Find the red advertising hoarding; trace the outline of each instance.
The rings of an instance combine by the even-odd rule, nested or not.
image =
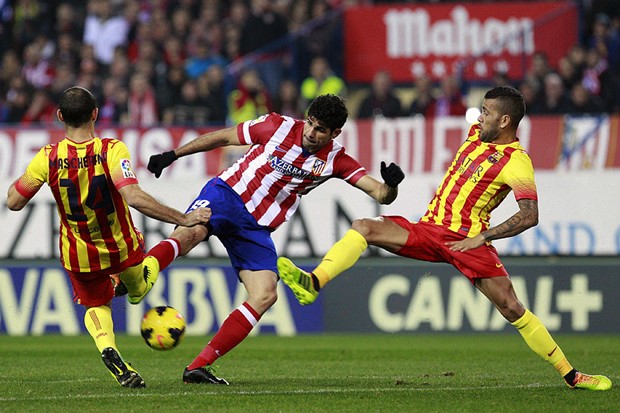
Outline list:
[[[472,80],[490,79],[495,70],[506,72],[513,80],[522,78],[529,64],[532,54],[539,51],[546,53],[553,66],[578,41],[578,15],[576,7],[572,2],[503,3],[431,5],[416,6],[411,4],[359,7],[351,8],[345,11],[345,77],[348,82],[370,82],[377,70],[389,70],[395,82],[405,83],[424,73],[436,79],[453,74],[462,74],[465,79]]]
[[[444,117],[430,118],[415,117],[406,118],[375,120],[348,120],[338,139],[352,156],[358,159],[368,170],[376,172],[381,160],[393,161],[399,164],[407,174],[443,173],[452,160],[455,152],[464,140],[470,125],[461,117]],[[620,168],[620,115],[593,117],[532,116],[522,119],[518,133],[522,144],[528,151],[537,170],[598,170]],[[132,165],[135,170],[149,174],[145,170],[150,156],[182,145],[209,129],[200,130],[177,127],[144,129],[124,128],[103,129],[98,131],[101,137],[117,137],[127,145],[132,156]],[[63,131],[59,129],[54,130],[19,128],[2,128],[0,132],[0,183],[17,178],[25,169],[31,159],[41,147],[57,141],[63,137]],[[184,158],[170,166],[167,173],[186,171],[200,180],[216,175],[239,158],[245,151],[247,147],[226,147]]]

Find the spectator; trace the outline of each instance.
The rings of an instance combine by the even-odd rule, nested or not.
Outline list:
[[[302,118],[304,113],[298,87],[291,79],[284,79],[280,84],[277,95],[273,98],[273,111],[280,114],[298,119]]]
[[[605,107],[602,101],[598,96],[592,95],[589,92],[581,83],[576,83],[572,88],[570,94],[570,104],[566,113],[577,114],[597,114],[606,112]]]
[[[163,123],[167,125],[202,126],[206,124],[208,120],[208,113],[205,101],[199,97],[196,80],[190,78],[186,80],[182,86],[180,98],[172,107],[166,109],[163,115]]]
[[[429,106],[425,114],[427,116],[460,116],[465,114],[467,108],[463,102],[463,98],[460,92],[458,79],[453,75],[442,78],[440,85],[440,90],[438,95],[435,99]]]
[[[260,51],[262,54],[254,63],[255,67],[265,84],[266,89],[269,94],[274,95],[277,93],[278,84],[283,75],[284,68],[282,61],[282,47],[273,48],[274,42],[285,37],[288,33],[288,29],[287,22],[283,16],[273,10],[273,3],[269,0],[251,0],[251,12],[247,17],[241,31],[239,48],[242,57],[252,52]]]
[[[415,97],[411,103],[409,108],[408,115],[418,115],[428,116],[429,108],[433,107],[435,103],[435,99],[433,95],[433,87],[431,79],[426,75],[421,75],[417,77],[414,85]]]
[[[595,49],[589,49],[586,53],[586,68],[584,71],[582,83],[589,92],[594,95],[600,96],[605,106],[606,110],[610,112],[614,110],[617,97],[616,94],[617,87],[616,82],[609,68],[609,64],[605,57],[601,55],[599,50]]]
[[[227,113],[226,108],[226,98],[224,93],[222,80],[224,75],[222,66],[215,65],[210,67],[208,71],[204,73],[196,80],[197,86],[197,91],[200,98],[204,103],[207,114],[206,123],[214,125],[225,125]]]
[[[172,12],[171,21],[171,30],[175,35],[179,37],[185,42],[188,38],[190,32],[192,17],[191,11],[186,7],[179,6]]]
[[[4,122],[8,123],[17,124],[21,122],[29,106],[31,95],[31,89],[27,83],[23,78],[18,76],[12,79],[11,83],[11,87],[7,93],[6,102],[6,112]]]
[[[566,90],[571,90],[573,86],[577,83],[581,81],[581,77],[572,63],[568,56],[564,56],[559,60],[558,65],[558,73],[562,79],[564,86]]]
[[[56,70],[56,75],[49,89],[51,93],[53,101],[57,103],[63,91],[76,84],[76,76],[74,67],[67,63],[62,63],[57,65]]]
[[[236,89],[231,92],[228,98],[228,109],[229,121],[233,124],[241,123],[248,120],[255,119],[263,115],[271,112],[271,104],[269,96],[266,90],[257,70],[253,68],[246,68],[242,73]]]
[[[209,120],[213,123],[222,125],[226,123],[228,106],[227,101],[226,88],[226,73],[224,67],[217,65],[212,65],[202,77],[205,77],[208,85],[209,95],[209,100],[214,101],[214,107],[212,111],[212,118]]]
[[[187,56],[182,43],[179,37],[175,35],[169,37],[164,41],[163,46],[162,58],[165,63],[169,68],[178,65],[184,65],[186,60]]]
[[[56,103],[52,100],[49,92],[44,89],[37,89],[34,93],[31,101],[21,120],[21,124],[26,125],[50,126],[56,119]]]
[[[12,78],[21,74],[22,68],[22,63],[16,51],[11,49],[6,51],[2,56],[2,62],[0,66],[0,93],[6,93],[10,82]]]
[[[561,78],[557,73],[551,72],[544,78],[545,98],[540,108],[540,114],[557,114],[569,112],[571,105]]]
[[[180,101],[181,97],[181,89],[187,78],[184,67],[178,64],[171,67],[167,70],[165,78],[157,84],[156,93],[157,91],[157,103],[161,113],[165,114],[167,112],[172,109],[176,102]]]
[[[315,98],[320,95],[328,94],[332,94],[343,97],[346,93],[346,86],[344,80],[334,74],[326,57],[319,56],[312,59],[310,70],[310,76],[303,80],[301,86],[301,92],[302,98],[306,100],[307,105]]]
[[[226,61],[223,56],[215,53],[211,50],[209,45],[206,41],[201,39],[197,42],[195,54],[187,58],[185,65],[185,69],[188,76],[193,79],[197,78],[207,71],[212,65],[226,66]]]
[[[538,96],[540,96],[540,92],[538,89],[538,84],[531,79],[526,79],[519,85],[519,90],[523,96],[526,106],[526,110],[528,115],[533,115],[540,114],[542,110],[540,100],[539,102]]]
[[[76,41],[74,39],[73,35],[69,33],[62,33],[58,36],[54,55],[52,60],[55,66],[62,65],[69,65],[73,70],[77,70],[79,63],[80,57]]]
[[[116,77],[106,77],[103,82],[101,102],[99,108],[98,124],[102,126],[108,126],[120,123],[121,115],[125,105],[118,101],[119,95],[119,89],[122,87]]]
[[[22,73],[27,82],[35,88],[45,88],[50,86],[55,75],[53,67],[48,60],[43,58],[42,50],[39,44],[35,43],[29,43],[24,50]]]
[[[529,81],[533,82],[537,85],[536,90],[540,91],[539,99],[544,99],[544,82],[547,75],[553,71],[550,65],[548,60],[548,56],[543,52],[537,52],[532,55],[530,66],[525,76]]]
[[[394,118],[402,115],[402,105],[400,100],[395,94],[390,73],[382,70],[377,72],[374,76],[370,92],[362,101],[358,110],[357,119],[366,119],[379,117]]]
[[[95,58],[103,65],[108,65],[112,62],[115,48],[119,46],[126,46],[128,41],[129,24],[125,17],[113,14],[113,5],[111,0],[88,0],[88,12],[85,22],[83,41],[87,44],[93,46]]]
[[[68,2],[61,2],[56,9],[56,20],[54,28],[54,31],[59,38],[63,35],[69,35],[73,41],[81,41],[80,37],[84,30],[84,20],[83,9],[76,7]]]
[[[157,104],[154,91],[146,75],[140,72],[136,72],[130,77],[129,92],[127,110],[121,117],[121,122],[125,125],[137,127],[148,127],[156,125],[159,121]]]

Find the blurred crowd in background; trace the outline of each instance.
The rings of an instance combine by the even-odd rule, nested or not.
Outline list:
[[[99,124],[144,127],[159,125],[198,126],[233,124],[274,111],[295,117],[303,117],[307,104],[318,94],[333,93],[348,98],[355,90],[359,98],[351,117],[360,119],[378,117],[457,115],[464,114],[467,107],[466,95],[472,86],[451,75],[437,82],[423,76],[412,78],[409,85],[394,85],[388,72],[380,71],[369,85],[349,85],[343,77],[342,11],[351,5],[389,3],[385,1],[309,0],[56,0],[0,0],[0,120],[1,124],[49,126],[54,123],[58,97],[69,86],[78,85],[88,88],[96,95],[100,109]],[[507,84],[519,88],[526,99],[529,114],[588,113],[620,113],[620,0],[583,0],[578,2],[583,23],[578,44],[554,67],[543,53],[535,54],[525,79],[511,79],[499,71],[484,86]],[[398,89],[410,89],[413,98],[405,101]]]

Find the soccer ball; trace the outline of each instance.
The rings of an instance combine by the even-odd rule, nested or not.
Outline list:
[[[184,318],[175,308],[168,306],[158,306],[150,309],[144,315],[141,324],[141,334],[147,345],[153,349],[162,351],[171,349],[175,347],[179,344],[185,333],[186,325]]]

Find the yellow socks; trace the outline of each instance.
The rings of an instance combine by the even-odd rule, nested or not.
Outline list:
[[[321,288],[334,278],[355,264],[367,247],[368,245],[364,237],[357,231],[350,229],[346,233],[339,241],[334,244],[324,257],[319,265],[313,272],[319,281]]]
[[[547,362],[553,365],[556,369],[563,377],[571,371],[572,367],[568,361],[560,348],[556,343],[540,320],[532,313],[526,309],[524,315],[511,324],[517,328],[525,341],[532,350]]]
[[[92,307],[87,309],[84,318],[84,322],[87,330],[94,340],[97,347],[100,352],[104,349],[108,347],[116,348],[112,317],[111,308],[107,306],[100,306],[98,307]]]

